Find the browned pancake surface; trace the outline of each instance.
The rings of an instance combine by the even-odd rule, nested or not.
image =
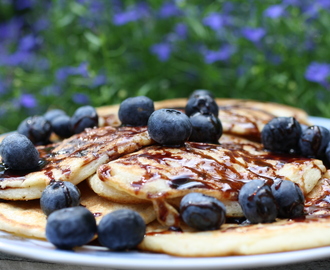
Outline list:
[[[107,126],[99,128],[87,129],[83,133],[75,135],[57,144],[37,148],[45,165],[38,171],[34,172],[13,172],[9,170],[4,170],[0,171],[0,198],[11,200],[23,200],[39,198],[43,189],[52,179],[72,182],[73,184],[77,184],[94,174],[97,169],[100,165],[141,148],[142,147],[153,143],[147,132],[146,127],[124,127],[116,128]]]

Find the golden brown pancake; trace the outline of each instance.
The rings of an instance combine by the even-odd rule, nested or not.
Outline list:
[[[226,224],[222,226],[220,230],[200,232],[177,232],[166,230],[162,231],[162,226],[158,226],[159,231],[156,230],[157,226],[154,224],[139,246],[140,250],[145,250],[149,252],[156,252],[165,253],[176,256],[191,257],[203,257],[259,254],[290,251],[326,246],[330,245],[330,218],[329,217],[308,217],[304,220],[279,220],[273,223],[248,225]]]
[[[178,226],[178,215],[176,209],[177,205],[173,205],[172,200],[176,198],[180,198],[191,192],[200,192],[217,198],[223,202],[227,209],[227,216],[242,217],[243,213],[238,203],[238,194],[241,187],[248,181],[255,179],[263,179],[269,181],[276,179],[283,179],[290,180],[298,184],[305,195],[311,192],[326,172],[326,168],[320,160],[284,155],[276,155],[263,150],[261,144],[255,143],[244,143],[240,144],[224,143],[220,145],[188,142],[183,147],[177,148],[165,147],[157,145],[147,147],[112,161],[99,167],[97,175],[93,177],[93,181],[130,195],[139,199],[153,201],[160,222],[169,226]],[[166,209],[165,215],[163,209]]]
[[[42,211],[40,207],[40,199],[28,201],[4,201],[0,202],[0,230],[12,233],[16,235],[32,238],[46,239],[45,234],[45,229],[47,220],[46,216]],[[127,204],[120,204],[112,202],[101,197],[96,194],[90,189],[86,183],[82,183],[77,186],[81,192],[81,205],[84,206],[92,212],[96,218],[97,224],[101,220],[103,216],[113,211],[120,209],[130,209],[138,212],[147,224],[153,221],[156,217],[155,213],[151,204],[146,203],[137,205]]]
[[[148,134],[146,127],[141,127],[137,128],[131,127],[123,127],[119,128],[107,127],[87,129],[83,133],[75,135],[55,145],[51,145],[38,148],[45,165],[41,170],[29,173],[5,170],[0,171],[0,198],[8,200],[27,200],[40,198],[41,193],[51,179],[67,181],[77,184],[94,174],[98,167],[103,164],[122,155],[132,152],[142,147],[153,143]]]
[[[233,255],[247,255],[289,251],[306,249],[326,246],[330,246],[330,170],[327,170],[323,177],[314,188],[313,190],[306,195],[305,210],[305,216],[300,218],[292,219],[277,219],[274,223],[254,224],[242,223],[234,222],[229,219],[219,230],[211,231],[199,232],[191,228],[184,224],[181,224],[181,231],[173,231],[156,221],[149,224],[147,228],[147,233],[143,242],[139,245],[139,249],[155,252],[167,253],[175,256],[194,257],[228,256]]]

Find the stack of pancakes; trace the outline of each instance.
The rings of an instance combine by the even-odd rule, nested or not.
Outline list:
[[[310,125],[307,114],[302,110],[277,104],[229,99],[216,99],[220,109],[219,115],[224,131],[219,145],[203,143],[186,142],[184,146],[176,148],[160,146],[149,137],[146,127],[121,127],[117,114],[119,106],[109,106],[98,108],[100,127],[86,130],[82,133],[50,145],[37,147],[46,165],[40,171],[18,175],[17,172],[0,171],[0,229],[23,236],[45,239],[46,217],[39,207],[39,199],[43,190],[52,179],[72,182],[78,186],[82,194],[81,204],[93,212],[98,222],[106,214],[119,208],[128,208],[139,212],[147,224],[147,233],[139,248],[147,251],[162,252],[179,256],[220,256],[236,254],[256,254],[309,248],[330,245],[330,225],[328,196],[330,195],[330,172],[321,160],[288,155],[278,155],[265,151],[260,141],[260,134],[264,125],[276,116],[293,116],[303,125]],[[238,222],[243,216],[238,200],[238,193],[243,184],[253,179],[273,180],[278,178],[293,181],[299,185],[306,198],[305,207],[306,217],[298,220],[278,220],[274,223],[250,225]],[[218,231],[195,232],[181,221],[178,206],[182,197],[191,192],[199,192],[216,197],[225,204],[227,211],[227,222]],[[176,99],[156,102],[154,108],[184,108],[187,99]]]

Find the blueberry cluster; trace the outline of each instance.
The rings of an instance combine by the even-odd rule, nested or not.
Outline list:
[[[265,125],[261,133],[261,139],[265,149],[275,153],[297,154],[309,158],[314,158],[321,159],[326,162],[330,162],[330,132],[326,127],[314,125],[306,127],[302,127],[294,117],[275,117]]]
[[[298,185],[288,180],[275,179],[272,185],[269,185],[265,180],[255,179],[244,184],[239,193],[238,200],[245,216],[250,223],[269,223],[275,221],[276,217],[283,218],[296,218],[304,216],[304,197],[302,192]]]
[[[58,181],[52,180],[42,193],[40,200],[40,205],[42,210],[47,217],[46,234],[47,239],[57,247],[61,249],[69,249],[86,244],[97,234],[100,243],[112,250],[121,250],[132,249],[141,242],[144,236],[146,228],[145,222],[137,212],[128,209],[115,211],[104,216],[97,227],[95,217],[89,210],[84,207],[80,206],[81,193],[78,187],[67,181]]]
[[[195,90],[191,95],[186,105],[185,110],[186,114],[189,116],[192,127],[192,132],[189,140],[196,142],[202,142],[218,144],[223,131],[221,122],[218,116],[219,112],[219,108],[216,102],[212,93],[206,90]]]
[[[75,206],[60,209],[53,212],[47,217],[46,232],[46,239],[60,249],[71,249],[89,243],[97,234],[100,244],[114,251],[121,251],[135,248],[143,239],[146,231],[146,225],[143,219],[136,211],[125,209],[117,210],[107,214],[103,217],[97,226],[94,215],[86,208],[82,206]]]
[[[51,110],[47,112],[41,116],[35,116],[29,117],[21,122],[17,129],[17,132],[24,135],[31,140],[34,145],[44,145],[50,143],[50,136],[52,132],[53,132],[62,138],[66,138],[78,133],[82,132],[85,128],[89,128],[93,127],[98,126],[98,116],[96,110],[91,106],[87,105],[81,107],[77,109],[71,117],[66,114],[63,110],[55,109]]]
[[[148,131],[152,139],[163,145],[172,146],[181,146],[186,140],[197,142],[213,143],[218,144],[222,133],[222,125],[218,117],[219,109],[215,101],[213,94],[207,90],[196,90],[191,94],[185,107],[185,113],[175,109],[160,109],[151,114],[148,120]]]

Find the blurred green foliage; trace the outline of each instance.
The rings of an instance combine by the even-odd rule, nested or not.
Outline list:
[[[226,97],[278,102],[302,108],[312,115],[330,117],[330,97],[328,79],[330,72],[330,30],[330,4],[323,0],[299,1],[290,0],[248,1],[190,1],[186,0],[170,1],[69,0],[45,1],[30,0],[18,1],[0,0],[0,133],[15,129],[20,122],[29,115],[42,114],[49,108],[62,108],[70,114],[78,107],[84,104],[99,106],[117,103],[130,96],[145,95],[155,100],[188,96],[194,89],[209,89],[218,97]]]

